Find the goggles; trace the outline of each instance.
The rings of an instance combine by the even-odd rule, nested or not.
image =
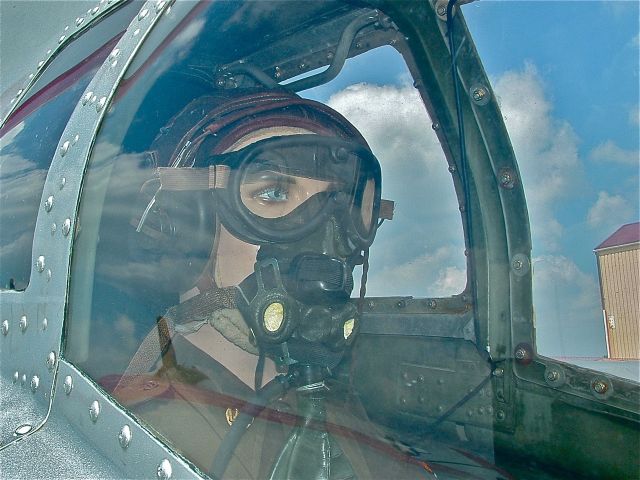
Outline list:
[[[379,162],[372,153],[361,144],[336,138],[310,134],[275,137],[256,142],[237,151],[208,157],[206,168],[185,168],[159,167],[160,191],[183,191],[214,190],[215,210],[225,228],[242,240],[254,244],[287,243],[299,240],[313,232],[330,216],[334,216],[344,227],[349,240],[356,246],[364,249],[371,245],[377,228],[381,201],[381,176]]]

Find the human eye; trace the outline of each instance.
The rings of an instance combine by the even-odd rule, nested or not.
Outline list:
[[[286,185],[269,185],[271,186],[264,187],[258,190],[253,193],[253,198],[263,203],[281,203],[289,201],[289,191]]]

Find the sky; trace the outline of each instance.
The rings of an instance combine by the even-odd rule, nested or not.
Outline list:
[[[484,0],[463,6],[463,12],[500,105],[521,172],[531,220],[534,274],[534,303],[538,352],[556,357],[602,357],[606,354],[596,259],[593,249],[623,224],[639,221],[638,171],[639,167],[638,70],[639,60],[638,2],[488,1]],[[464,288],[465,270],[459,216],[444,159],[427,117],[401,61],[390,49],[368,54],[379,56],[370,64],[386,66],[377,70],[365,67],[367,54],[350,61],[339,79],[307,94],[339,110],[360,129],[383,165],[383,196],[396,200],[396,216],[389,226],[383,225],[371,251],[372,266],[367,289],[371,295],[411,294],[417,296],[444,296],[458,293]],[[407,155],[419,156],[418,167],[405,177],[397,170]],[[366,101],[374,94],[377,102]]]

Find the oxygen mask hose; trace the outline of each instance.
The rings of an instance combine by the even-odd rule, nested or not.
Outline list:
[[[326,405],[325,400],[328,389],[324,381],[330,373],[328,369],[319,366],[295,364],[290,368],[297,372],[296,379],[297,388],[295,389],[299,418],[296,427],[289,436],[275,462],[268,479],[275,480],[298,478],[321,480],[355,478],[353,467],[336,440],[328,432],[326,426]]]

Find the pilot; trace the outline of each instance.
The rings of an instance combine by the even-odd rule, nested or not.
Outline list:
[[[132,223],[132,244],[155,262],[171,256],[169,276],[179,300],[162,315],[141,345],[112,393],[203,471],[215,478],[422,478],[430,476],[428,466],[394,449],[370,421],[346,380],[333,375],[356,336],[360,322],[359,299],[351,300],[354,267],[365,263],[380,220],[381,192],[380,165],[360,133],[345,118],[325,105],[284,91],[240,90],[230,94],[202,97],[192,102],[161,129],[148,155],[154,175],[143,187]],[[175,268],[175,258],[182,260],[182,268]]]

